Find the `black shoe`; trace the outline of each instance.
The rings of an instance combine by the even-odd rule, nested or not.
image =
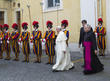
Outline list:
[[[46,65],[47,63],[47,65],[51,63],[47,62]]]
[[[38,63],[41,63],[41,61],[38,61]]]
[[[50,65],[54,65],[54,63],[50,63]]]
[[[52,70],[52,72],[61,72],[57,70],[56,70]]]
[[[28,63],[29,63],[29,61],[25,61]]]
[[[84,75],[88,75],[95,74],[97,72],[95,71],[84,71],[86,70],[83,71]]]
[[[74,69],[75,67],[74,65],[71,69],[70,67],[70,70]]]
[[[5,60],[10,60],[10,58],[5,58]]]

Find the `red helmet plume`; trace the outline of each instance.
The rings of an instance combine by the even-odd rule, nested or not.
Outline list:
[[[4,24],[3,27],[5,27],[9,28],[9,25],[8,24]]]
[[[68,27],[68,20],[64,20],[60,23],[67,25]]]
[[[99,17],[98,22],[103,22],[103,20],[104,19],[100,18]]]
[[[33,24],[31,25],[35,25],[40,23],[37,21],[33,21]]]
[[[46,25],[48,26],[49,24],[52,25],[53,25],[52,21],[47,21]]]
[[[18,27],[18,24],[14,23],[12,26],[12,28]]]
[[[23,22],[22,25],[23,29],[25,25],[26,26],[29,24],[27,22]]]

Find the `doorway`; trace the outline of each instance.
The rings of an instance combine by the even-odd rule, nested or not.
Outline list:
[[[0,11],[0,24],[3,25],[4,23],[4,11]]]
[[[21,32],[21,21],[20,17],[21,19],[20,11],[16,11],[16,23],[18,24],[19,30],[18,28],[19,32]]]
[[[97,24],[97,0],[80,0],[81,16],[81,20],[86,20],[89,22],[87,23],[91,25],[94,30]]]

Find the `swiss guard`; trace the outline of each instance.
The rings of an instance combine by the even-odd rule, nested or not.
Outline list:
[[[62,21],[61,22],[61,26],[62,30],[65,34],[67,38],[67,41],[66,42],[68,47],[69,34],[69,31],[65,29],[68,27],[68,20],[64,20]]]
[[[2,31],[3,27],[0,23],[0,59],[3,59],[3,32]]]
[[[55,42],[54,44],[55,40],[55,31],[52,30],[53,25],[52,27],[53,23],[51,21],[47,21],[46,26],[47,24],[48,31],[45,32],[43,38],[44,39],[46,40],[46,45],[45,43],[46,47],[46,54],[47,54],[49,58],[48,59],[48,63],[46,64],[51,64],[52,66],[53,62],[53,61],[55,53]]]
[[[19,43],[18,45],[19,37],[18,26],[15,22],[12,26],[13,30],[14,29],[11,35],[12,45],[13,52],[15,53],[15,57],[14,61],[19,61],[19,51],[20,53],[19,47]]]
[[[35,63],[41,63],[41,59],[42,51],[42,40],[41,42],[42,37],[42,33],[39,29],[38,31],[39,26],[39,22],[38,21],[34,21],[33,23],[34,31],[32,33],[31,40],[33,43],[33,51],[37,58],[36,59]]]
[[[28,27],[28,23],[27,22],[23,22],[22,25],[23,31],[20,37],[20,41],[22,41],[22,50],[25,57],[26,58],[22,61],[25,62],[29,62],[30,46],[29,43],[30,36],[30,32],[27,31]]]
[[[99,55],[101,56],[105,56],[106,43],[105,38],[106,34],[106,30],[104,26],[103,28],[103,22],[102,18],[99,18],[98,21],[98,25],[95,29],[95,33],[97,33],[97,39],[99,51]]]
[[[9,25],[8,24],[4,24],[3,27],[4,35],[3,39],[4,45],[4,49],[6,53],[6,57],[5,60],[10,60],[10,54],[11,50],[10,45],[10,34],[8,30],[9,29]]]

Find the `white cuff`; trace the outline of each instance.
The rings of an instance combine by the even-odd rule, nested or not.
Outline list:
[[[3,42],[1,41],[0,41],[1,44]]]
[[[21,41],[21,38],[18,40]]]
[[[8,39],[7,42],[8,43],[9,43]]]

